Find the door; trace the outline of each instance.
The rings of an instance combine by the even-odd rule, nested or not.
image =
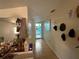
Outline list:
[[[41,23],[37,23],[35,24],[36,32],[36,39],[38,39],[42,38],[42,24]]]

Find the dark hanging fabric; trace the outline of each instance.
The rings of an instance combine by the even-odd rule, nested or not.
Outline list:
[[[20,23],[21,21],[21,19],[17,18],[16,23]]]

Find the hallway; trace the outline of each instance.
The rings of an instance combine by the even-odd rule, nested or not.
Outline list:
[[[36,40],[35,53],[35,59],[58,59],[56,56],[51,50],[48,46],[44,41],[45,40],[39,39],[37,40]]]

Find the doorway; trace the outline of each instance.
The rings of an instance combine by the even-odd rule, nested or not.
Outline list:
[[[36,32],[36,39],[42,39],[42,23],[36,23],[35,26],[36,30],[35,28]]]

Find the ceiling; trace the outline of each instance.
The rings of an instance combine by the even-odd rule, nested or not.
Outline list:
[[[58,5],[60,1],[61,0],[27,0],[27,5],[29,6],[31,15],[34,16],[48,16],[48,14],[49,14],[51,10],[56,9],[56,8]]]
[[[61,0],[0,0],[0,9],[11,8],[23,6],[28,6],[29,10],[28,14],[29,12],[29,16],[30,18],[38,16],[43,17],[48,17],[50,15],[50,11],[54,9],[56,9],[56,8],[58,5],[60,1]]]

